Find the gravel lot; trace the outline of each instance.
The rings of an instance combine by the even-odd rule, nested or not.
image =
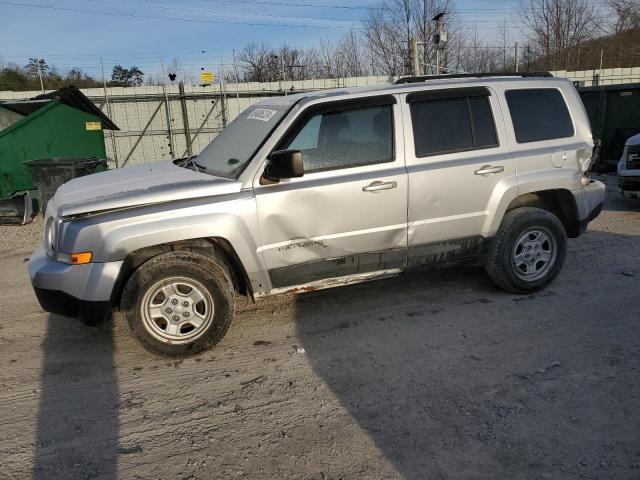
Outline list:
[[[340,289],[273,297],[240,312],[228,335],[215,350],[185,361],[159,361],[136,349],[116,323],[90,328],[74,320],[45,314],[38,306],[27,279],[25,261],[40,235],[40,223],[25,227],[0,227],[0,371],[0,478],[203,479],[249,478],[272,479],[490,479],[640,479],[640,202],[621,199],[610,176],[606,209],[581,239],[570,241],[567,263],[559,278],[542,293],[528,296],[508,295],[492,287],[480,269],[459,269],[434,273],[415,273]]]

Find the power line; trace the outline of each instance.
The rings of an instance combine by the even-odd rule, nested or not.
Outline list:
[[[311,8],[335,9],[358,10],[367,10],[380,9],[384,7],[360,6],[338,5],[333,5],[309,3],[284,2],[278,1],[250,0],[242,0],[238,1],[232,0],[204,0],[207,1],[217,1],[220,3],[243,4],[265,5],[272,6],[298,7]]]
[[[379,5],[375,6],[362,6],[340,5],[336,5],[312,3],[290,2],[258,0],[202,0],[211,3],[244,4],[291,7],[312,8],[351,10],[382,10],[387,8]],[[448,12],[459,13],[488,12],[511,12],[515,9],[473,7],[471,8],[447,9]]]
[[[335,21],[362,21],[362,19],[350,18],[313,17],[307,16],[291,16],[263,13],[232,12],[228,11],[176,7],[138,2],[121,2],[106,0],[84,0],[88,1],[110,5],[131,6],[137,6],[163,10],[179,11],[193,13],[205,13],[231,15],[242,16],[261,17],[265,17],[283,19],[310,20]]]
[[[343,21],[361,22],[365,20],[362,18],[346,18],[324,17],[296,16],[291,16],[263,13],[232,12],[228,11],[176,7],[138,2],[126,2],[106,0],[85,0],[90,2],[130,7],[131,6],[137,6],[147,8],[195,13],[205,13],[231,15],[257,17],[265,17],[283,19],[310,20],[333,21]],[[515,20],[458,20],[459,23],[496,23],[498,22],[517,23]]]
[[[167,17],[160,17],[127,13],[111,12],[106,12],[82,9],[47,5],[14,2],[0,1],[0,4],[13,6],[45,9],[78,13],[85,13],[97,15],[102,15],[133,18],[158,20],[163,21],[176,21],[198,23],[241,25],[269,27],[299,28],[314,29],[333,29],[362,30],[357,27],[318,25],[299,25],[279,23],[268,23],[246,22],[207,19],[191,18]]]

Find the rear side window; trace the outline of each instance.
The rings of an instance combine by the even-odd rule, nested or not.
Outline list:
[[[471,97],[439,98],[426,100],[410,101],[410,107],[414,136],[415,155],[419,157],[498,146],[494,121],[487,95]]]
[[[573,124],[566,104],[560,92],[556,89],[546,88],[548,89],[528,89],[510,90],[505,93],[508,106],[514,127],[517,143],[523,143],[569,137],[574,135]]]

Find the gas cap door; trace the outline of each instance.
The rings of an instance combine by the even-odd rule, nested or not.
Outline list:
[[[551,159],[552,163],[555,168],[561,168],[565,166],[567,162],[567,152],[561,149],[558,149],[553,152]]]

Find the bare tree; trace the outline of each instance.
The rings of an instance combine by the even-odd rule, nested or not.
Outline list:
[[[612,33],[615,34],[633,29],[640,28],[640,0],[606,0],[605,4],[613,15],[611,25],[612,23]]]
[[[404,58],[407,53],[406,48],[402,46],[398,38],[396,26],[393,22],[387,15],[384,9],[376,9],[371,11],[365,27],[365,35],[369,52],[375,70],[387,75],[395,76],[403,74],[404,69]]]
[[[542,58],[545,67],[554,70],[564,68],[568,65],[570,49],[579,45],[594,36],[598,28],[598,20],[596,11],[591,0],[523,0],[521,7],[521,16],[531,38],[531,43],[535,54]]]
[[[264,44],[250,43],[238,52],[236,56],[236,61],[240,66],[242,70],[240,74],[243,81],[258,82],[267,82],[273,80],[275,73],[271,50]]]
[[[301,49],[284,44],[278,48],[272,48],[264,44],[251,43],[234,54],[234,67],[226,78],[231,81],[241,81],[264,82],[301,80],[317,78],[355,76],[366,75],[368,72],[365,53],[362,40],[357,33],[352,32],[335,42],[320,38],[318,48]]]
[[[459,34],[460,30],[454,10],[454,0],[385,0],[379,9],[372,10],[369,17],[366,21],[364,33],[369,51],[376,69],[387,75],[398,75],[412,73],[411,39],[415,37],[421,45],[421,61],[428,69],[432,69],[435,62],[436,50],[432,40],[436,25],[432,19],[439,13],[445,13],[440,22],[441,28],[449,33],[445,59],[440,64],[447,69],[458,61],[460,43]]]
[[[470,35],[463,38],[462,44],[459,49],[458,62],[458,70],[469,73],[493,72],[498,70],[501,63],[504,49],[500,47],[489,45],[482,39],[478,35],[477,27],[473,31]]]
[[[341,38],[336,45],[336,61],[340,63],[343,76],[353,77],[366,75],[368,71],[367,61],[363,51],[363,42],[361,36],[352,31]]]

